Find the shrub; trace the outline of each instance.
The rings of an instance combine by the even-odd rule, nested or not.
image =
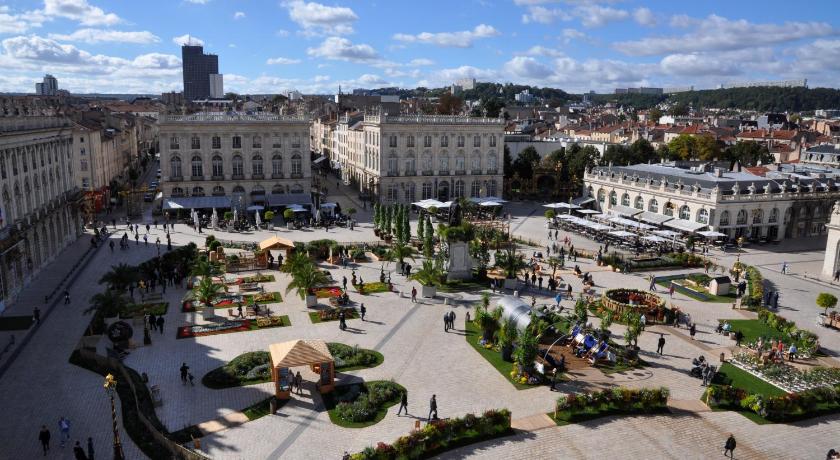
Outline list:
[[[236,357],[225,365],[212,370],[203,376],[202,383],[209,388],[217,389],[234,387],[246,384],[267,381],[271,379],[270,356],[268,352],[263,351],[245,353]]]
[[[329,351],[335,359],[336,370],[353,367],[362,366],[370,366],[376,364],[380,358],[376,352],[368,349],[359,348],[358,345],[350,346],[340,343],[330,342],[328,346]]]
[[[381,381],[356,386],[360,389],[353,400],[344,400],[340,397],[341,402],[335,407],[335,412],[338,417],[346,422],[359,423],[370,421],[375,419],[379,411],[389,402],[396,402],[400,396],[402,387],[393,382]]]

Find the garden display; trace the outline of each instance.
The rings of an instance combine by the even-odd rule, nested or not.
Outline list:
[[[362,284],[356,284],[355,286],[357,290],[360,294],[367,294],[383,292],[389,292],[390,288],[389,284],[381,282],[369,282]]]
[[[799,392],[816,388],[840,384],[840,368],[818,367],[808,371],[802,371],[784,362],[763,365],[752,351],[734,354],[731,360],[732,364],[790,393]]]
[[[643,313],[656,312],[657,314],[665,308],[665,301],[655,294],[645,291],[634,289],[618,288],[605,291],[601,300],[601,306],[606,309],[612,311],[619,316],[623,315],[627,311],[636,311],[640,314]]]
[[[313,294],[318,298],[333,298],[341,296],[343,294],[343,290],[336,286],[329,286],[327,287],[320,287],[312,289],[311,292]]]
[[[750,411],[767,421],[782,423],[790,422],[840,412],[840,386],[825,386],[779,396],[770,396],[752,393],[746,390],[729,386],[712,385],[708,387],[703,398],[710,406],[725,409]]]
[[[403,387],[391,381],[376,381],[362,384],[355,384],[337,388],[334,394],[332,395],[336,404],[334,408],[329,410],[331,419],[336,423],[351,427],[355,424],[366,424],[366,422],[375,422],[378,417],[386,408],[399,402],[402,391],[405,391]]]
[[[202,383],[209,388],[220,389],[271,381],[271,371],[270,354],[265,351],[258,351],[245,353],[236,357],[225,365],[212,370],[202,377]]]
[[[327,344],[328,348],[334,359],[335,371],[361,368],[374,367],[382,362],[382,355],[375,351],[361,348],[356,345],[351,347],[345,344],[332,342]]]
[[[200,325],[182,326],[178,328],[176,338],[180,339],[219,334],[247,331],[250,330],[250,320],[229,320],[219,323]]]
[[[669,391],[666,387],[633,389],[621,387],[616,387],[590,393],[569,394],[558,398],[555,406],[554,417],[556,421],[573,423],[579,420],[587,420],[598,417],[619,413],[625,414],[632,413],[649,413],[666,409]]]

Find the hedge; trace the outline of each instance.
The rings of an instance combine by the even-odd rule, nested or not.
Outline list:
[[[720,386],[714,385],[707,388],[704,398],[709,405],[726,409],[751,412],[768,421],[779,423],[786,423],[832,413],[840,413],[840,385],[817,388],[796,393],[787,394],[780,396],[768,396],[751,393],[745,390],[728,386]]]
[[[769,327],[787,335],[786,342],[791,342],[795,343],[800,353],[807,353],[812,356],[818,352],[820,347],[819,342],[819,337],[813,332],[806,330],[797,328],[796,323],[766,309],[761,309],[758,313],[758,319]]]
[[[622,387],[618,387],[587,393],[572,394],[561,396],[557,399],[554,415],[555,421],[568,422],[581,421],[617,413],[626,414],[659,412],[666,409],[669,391],[666,387],[633,389]]]

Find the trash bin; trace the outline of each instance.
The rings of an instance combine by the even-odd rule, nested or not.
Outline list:
[[[274,415],[277,411],[277,402],[276,398],[272,398],[270,401],[270,414]]]

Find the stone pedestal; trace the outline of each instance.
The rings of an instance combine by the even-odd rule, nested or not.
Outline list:
[[[840,267],[840,202],[836,202],[831,214],[829,223],[827,224],[828,232],[824,263],[821,274],[821,278],[825,280],[833,280],[834,274]]]
[[[446,268],[447,272],[447,280],[464,280],[472,278],[473,261],[469,253],[468,242],[457,241],[449,243],[449,257]]]

